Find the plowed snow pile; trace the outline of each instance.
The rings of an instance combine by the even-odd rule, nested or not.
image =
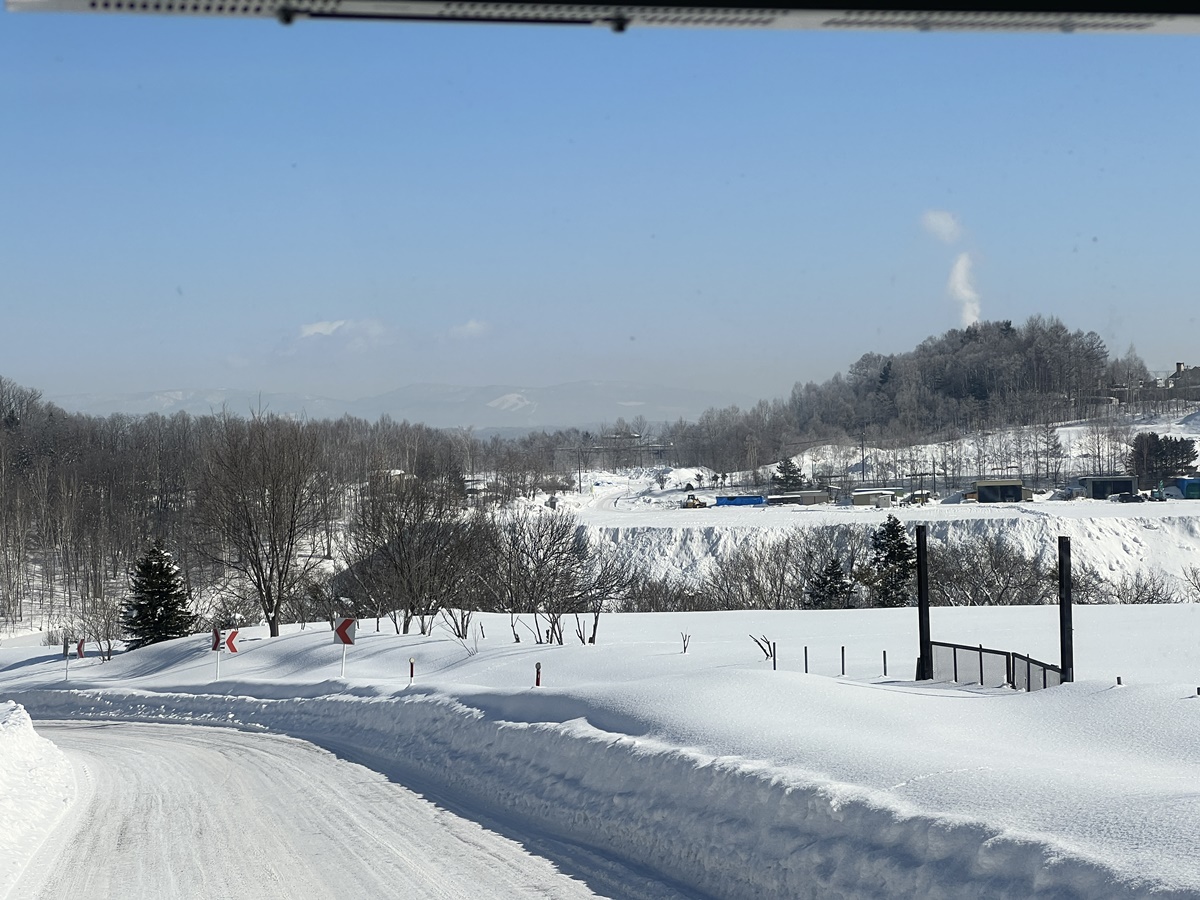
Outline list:
[[[74,794],[74,778],[70,763],[54,745],[36,734],[28,715],[22,707],[10,701],[0,701],[0,896],[4,896],[42,840],[66,810]]]

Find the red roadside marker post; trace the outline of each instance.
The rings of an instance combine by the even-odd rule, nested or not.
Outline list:
[[[409,660],[410,666],[410,687],[413,683],[415,678],[415,658],[411,656]]]
[[[238,653],[237,641],[238,629],[232,629],[226,636],[215,626],[212,633],[213,638],[211,648],[216,654],[216,671],[215,680],[220,681],[220,660],[222,653],[226,648],[231,653]]]
[[[334,642],[342,644],[342,649],[341,672],[340,677],[344,678],[345,672],[346,648],[355,643],[356,620],[352,618],[341,618],[338,622],[334,629]]]
[[[84,659],[85,655],[84,648],[85,640],[81,638],[77,641],[76,650],[76,657],[80,659]],[[69,673],[70,653],[64,653],[65,669],[65,680],[69,682]],[[64,647],[67,643],[67,639],[64,637]]]

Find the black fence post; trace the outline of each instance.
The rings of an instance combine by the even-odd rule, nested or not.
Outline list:
[[[919,523],[916,527],[917,587],[919,639],[919,655],[918,680],[929,680],[933,678],[933,664],[930,619],[927,554],[927,525]]]
[[[1060,654],[1061,682],[1066,683],[1073,682],[1074,671],[1073,662],[1072,588],[1071,554],[1070,537],[1060,535],[1058,539],[1059,559],[1060,640]]]

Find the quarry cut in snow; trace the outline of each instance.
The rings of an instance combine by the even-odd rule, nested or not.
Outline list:
[[[594,494],[563,494],[558,503],[574,510],[593,538],[633,565],[645,566],[657,577],[677,576],[693,582],[703,578],[713,564],[743,545],[779,537],[792,529],[842,527],[874,530],[891,514],[911,531],[918,524],[927,524],[930,542],[1002,537],[1032,556],[1042,550],[1054,554],[1059,535],[1071,536],[1073,558],[1115,580],[1146,570],[1158,571],[1177,578],[1186,567],[1200,564],[1200,501],[1126,504],[1092,500],[981,504],[934,504],[884,509],[843,505],[738,507],[713,505],[720,491],[698,492],[711,505],[703,509],[679,508],[686,493],[676,488],[659,489],[649,478],[621,480],[611,476],[596,485]]]

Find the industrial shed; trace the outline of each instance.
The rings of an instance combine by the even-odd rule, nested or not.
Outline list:
[[[972,490],[964,494],[967,500],[973,499],[980,503],[1007,502],[1022,502],[1032,499],[1032,489],[1025,487],[1021,479],[981,479],[974,482]]]
[[[830,491],[822,489],[809,489],[768,496],[767,501],[768,505],[813,505],[827,503],[831,500]]]
[[[899,495],[904,493],[903,489],[894,488],[861,488],[853,491],[851,499],[852,504],[856,506],[869,506],[886,507],[891,505]]]
[[[1092,499],[1103,500],[1114,494],[1129,493],[1133,494],[1138,492],[1137,480],[1135,476],[1086,476],[1079,479],[1085,497]]]
[[[1183,499],[1200,499],[1200,478],[1192,477],[1181,477],[1176,480],[1176,485]]]
[[[720,496],[716,497],[716,506],[760,506],[766,504],[766,499],[760,495],[736,495],[732,496]]]

